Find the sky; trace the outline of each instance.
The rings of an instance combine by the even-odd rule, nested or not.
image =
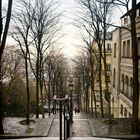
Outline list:
[[[60,44],[62,44],[63,50],[66,55],[71,58],[72,58],[78,54],[79,52],[80,47],[78,46],[83,45],[83,43],[79,37],[79,33],[75,26],[71,24],[74,22],[74,17],[75,15],[73,14],[76,14],[78,5],[77,6],[76,0],[59,0],[57,1],[61,1],[62,4],[60,9],[63,11],[65,11],[64,14],[64,16],[62,20],[64,22],[63,31],[65,34],[65,36],[60,40]],[[120,11],[118,11],[113,14],[113,23],[116,24],[120,24],[119,19],[118,12]]]
[[[66,36],[61,40],[64,48],[64,53],[71,58],[72,58],[77,55],[79,47],[77,46],[83,45],[83,44],[79,38],[79,36],[76,28],[71,24],[69,23],[73,22],[74,14],[76,13],[76,9],[77,5],[76,0],[59,0],[57,1],[61,1],[62,5],[61,4],[61,9],[65,11],[65,17],[63,19],[66,24],[65,24],[63,28],[64,28],[63,31],[64,32],[66,33]],[[112,18],[112,23],[115,25],[121,25],[120,17],[126,12],[126,9],[121,7],[121,11],[117,8],[114,10]],[[140,0],[137,0],[137,2],[140,2]]]
[[[73,22],[73,17],[75,6],[75,0],[57,0],[60,4],[59,10],[63,12],[63,17],[61,19],[62,27],[63,27],[62,31],[64,35],[62,38],[60,38],[58,45],[61,47],[59,48],[63,48],[63,51],[66,56],[71,58],[72,57],[76,55],[77,50],[75,46],[77,44],[81,43],[80,40],[79,42],[77,37],[76,39],[76,31],[75,27],[70,23]],[[7,38],[7,43],[10,44],[15,44],[13,39],[10,37]],[[2,5],[7,5],[7,1],[3,0],[4,4]],[[16,0],[13,0],[14,4],[16,3]]]
[[[72,24],[74,20],[74,14],[76,13],[76,9],[77,5],[76,0],[56,0],[61,3],[61,6],[59,8],[60,11],[64,11],[63,16],[61,20],[63,26],[62,26],[63,28],[62,32],[64,33],[64,36],[60,39],[58,44],[63,48],[63,51],[65,55],[71,58],[72,58],[77,55],[78,50],[79,48],[78,46],[82,45],[82,43],[80,39],[79,38],[78,31],[74,25]],[[118,24],[120,24],[119,19],[119,18],[121,15],[120,11],[117,11],[113,13],[113,23]],[[10,38],[9,41],[10,44],[14,42],[13,41],[12,42]],[[15,1],[17,0],[13,0]]]
[[[74,20],[74,16],[75,12],[76,4],[75,0],[58,0],[61,1],[62,5],[61,6],[61,10],[64,11],[64,15],[62,19],[63,25],[64,23],[63,27],[63,31],[65,35],[60,41],[61,45],[62,43],[63,50],[66,56],[70,57],[71,58],[77,54],[77,47],[75,47],[79,44],[81,44],[80,39],[79,41],[77,35],[76,37],[77,31],[74,25],[72,24]]]

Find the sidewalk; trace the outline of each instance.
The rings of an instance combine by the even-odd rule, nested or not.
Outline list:
[[[39,118],[37,119],[33,117],[34,118],[30,118],[31,120],[35,120],[35,123],[28,125],[22,125],[21,126],[20,121],[25,120],[25,118],[13,117],[8,117],[4,118],[3,123],[5,133],[18,136],[32,136],[34,135],[39,136],[43,136],[43,135],[47,136],[53,120],[53,117],[56,117],[54,116],[50,118],[47,115],[46,117],[48,118]]]
[[[138,140],[139,138],[140,137],[135,137],[135,138],[130,136],[128,139],[124,138],[115,138],[101,137],[73,137],[66,139],[69,140]],[[58,137],[28,137],[20,138],[22,137],[18,138],[17,137],[11,138],[5,137],[1,139],[6,140],[13,140],[17,139],[24,140],[60,140],[60,138]]]
[[[115,118],[111,120],[113,120],[113,124],[108,124],[107,119],[108,118],[95,118],[89,115],[88,116],[89,124],[92,131],[92,136],[110,136],[117,135],[115,136],[123,135],[127,135],[129,134],[130,136],[131,132],[131,129],[132,123],[130,119],[124,118]]]
[[[95,119],[93,116],[84,114],[85,113],[74,113],[73,111],[73,123],[71,127],[71,140],[91,140],[95,139],[96,140],[95,137],[110,137],[119,139],[124,138],[132,138],[130,139],[136,138],[140,138],[138,135],[131,135],[131,120],[129,119],[116,119],[114,120],[118,123],[111,125],[105,123],[106,118],[99,118]],[[35,119],[37,118],[30,118],[36,121],[37,122],[28,126],[26,125],[22,125],[18,122],[26,118],[9,117],[4,119],[4,129],[7,134],[9,133],[10,134],[13,136],[45,136],[45,139],[44,137],[40,139],[53,140],[57,140],[59,137],[59,114],[55,115],[51,115],[51,117],[43,118]],[[38,140],[38,138],[35,139]]]
[[[94,118],[93,115],[88,115],[84,113],[73,113],[73,118],[74,122],[78,123],[79,120],[81,120],[81,124],[73,126],[75,130],[77,126],[78,131],[81,131],[81,133],[85,133],[88,129],[88,126],[85,125],[84,127],[86,128],[84,132],[83,129],[83,124],[86,119],[88,120],[88,124],[90,129],[91,135],[93,137],[103,137],[123,139],[128,138],[132,139],[136,138],[140,138],[140,135],[135,135],[131,134],[131,129],[132,123],[131,119],[125,118],[119,118],[113,119],[113,124],[111,125],[110,126],[107,122],[106,124],[107,119],[105,118]],[[90,134],[89,135],[90,137]]]

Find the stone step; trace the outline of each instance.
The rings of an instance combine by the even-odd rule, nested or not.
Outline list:
[[[72,137],[66,140],[114,140],[116,139],[108,138],[94,137]],[[34,138],[33,137],[29,138],[22,138],[19,140],[60,140],[60,138],[58,137],[38,137]],[[14,140],[12,139],[6,139],[9,140]],[[120,140],[118,139],[117,139],[115,140]]]

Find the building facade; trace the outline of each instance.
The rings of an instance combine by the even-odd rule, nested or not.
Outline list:
[[[129,30],[122,28],[117,28],[113,33],[113,40],[112,67],[112,90],[111,99],[112,115],[113,113],[114,117],[121,118],[131,118],[132,116],[132,105],[133,105],[132,101],[133,93],[133,73],[132,54],[132,48],[133,46],[131,44],[131,35]],[[140,2],[137,6],[137,12],[136,23],[137,37],[138,45],[139,67],[138,65],[139,73],[139,82],[140,80]],[[130,19],[128,15],[126,14],[122,16],[121,19],[122,26],[124,26],[128,28],[130,28]],[[140,112],[139,115],[140,117]]]
[[[107,78],[109,90],[110,93],[111,91],[111,83],[112,77],[111,79],[112,75],[111,73],[112,61],[112,36],[110,33],[110,37],[108,39],[107,38],[105,42],[106,54],[106,64],[107,74]],[[101,70],[102,76],[101,74],[102,84],[102,91],[103,99],[102,97],[103,101],[104,112],[106,115],[108,110],[107,108],[108,104],[105,96],[106,89],[105,91],[106,87],[105,82],[105,76],[104,63],[102,58],[101,63]],[[100,107],[101,109],[100,102],[100,94],[99,79],[99,71],[97,68],[97,75],[95,81],[95,87],[96,103],[97,111],[100,112]],[[94,47],[93,45],[94,48],[98,48],[96,43]],[[99,53],[97,50],[97,55],[99,55]],[[102,55],[104,55],[103,53],[102,51]]]

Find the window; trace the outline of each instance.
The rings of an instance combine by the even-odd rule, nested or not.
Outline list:
[[[123,53],[122,57],[125,57],[125,51],[126,43],[127,42],[123,41],[123,52],[121,53]]]
[[[124,92],[124,75],[122,73],[122,92]]]
[[[107,76],[107,82],[110,82],[110,76]]]
[[[124,17],[124,25],[127,25],[128,23],[128,17]]]
[[[126,119],[127,117],[127,109],[125,107],[124,111],[124,115]]]
[[[121,103],[121,107],[120,114],[123,115],[123,105]]]
[[[99,107],[99,105],[95,105],[98,107]]]
[[[116,42],[114,45],[114,59],[116,56]]]
[[[127,40],[127,57],[130,57],[130,40]]]
[[[110,71],[111,67],[110,63],[109,65],[108,63],[106,66],[107,71]]]
[[[133,78],[130,78],[130,95],[129,96],[132,101],[133,89]]]
[[[128,94],[129,88],[128,83],[129,85],[129,80],[127,75],[126,77],[126,94]]]
[[[96,100],[99,101],[100,101],[100,95],[96,95]]]
[[[137,9],[136,14],[137,18],[138,17],[140,16],[140,9]]]
[[[115,87],[115,83],[116,79],[115,81],[116,77],[116,73],[114,68],[113,75],[113,87]]]
[[[111,51],[111,44],[107,44],[107,51]]]

